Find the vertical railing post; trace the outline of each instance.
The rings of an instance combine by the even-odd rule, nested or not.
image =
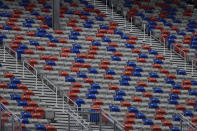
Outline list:
[[[22,125],[20,119],[18,120],[19,122],[19,131],[22,131]]]
[[[5,48],[5,44],[3,45],[4,47],[4,55],[3,62],[7,61],[6,60],[5,55],[6,57],[5,52],[6,54]]]
[[[68,131],[70,131],[70,114],[68,112]]]
[[[57,86],[56,88],[56,108],[57,106]]]
[[[182,124],[183,122],[181,118],[181,120],[181,131],[182,131]]]
[[[44,82],[42,77],[42,95],[44,95]]]
[[[163,44],[164,42],[164,50],[163,54],[165,57],[165,48],[166,42],[165,38],[163,38],[164,40]]]
[[[112,21],[113,19],[113,2],[112,4]]]
[[[63,108],[62,107],[63,111],[64,113],[64,94],[63,97],[63,104],[62,102]]]
[[[14,123],[14,116],[13,115],[11,116],[12,122],[12,131],[14,131],[14,126],[15,128]]]
[[[18,57],[17,52],[15,52],[16,60],[16,72],[18,72],[17,69],[18,68],[17,65],[18,61]]]
[[[102,109],[100,109],[99,112],[99,131],[102,131]]]
[[[173,56],[172,58],[173,52],[173,45],[170,46],[170,52],[171,50],[170,55],[171,55],[170,57],[171,65],[172,63]]]
[[[116,121],[114,119],[114,131],[116,131]]]
[[[35,70],[36,74],[36,89],[38,89],[37,84],[37,70]]]
[[[184,58],[185,66],[185,72],[187,68],[187,63],[186,58]],[[183,51],[183,53],[185,57],[185,53]]]
[[[0,129],[2,129],[1,124],[2,126],[2,109],[0,109]],[[1,105],[0,104],[0,106],[1,106]]]
[[[144,36],[143,40],[145,43],[145,30],[146,26],[145,28],[146,25],[144,23]]]
[[[194,60],[192,60],[192,78],[194,74]]]
[[[151,29],[150,32],[150,45],[152,46],[151,34]]]
[[[131,20],[131,25],[130,32],[132,32],[132,17],[130,18]]]
[[[106,16],[107,14],[107,0],[106,1]]]
[[[23,75],[22,75],[24,79],[25,76],[24,75],[25,63],[23,60]]]

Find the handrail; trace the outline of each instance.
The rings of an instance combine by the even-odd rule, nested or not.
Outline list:
[[[33,72],[33,74],[36,78],[36,89],[37,87],[37,69],[34,68],[36,67],[34,67],[30,64],[24,59],[23,61],[22,59],[23,65],[23,70],[25,66],[24,64],[26,64],[32,68],[36,73],[36,76]],[[79,118],[78,111],[78,107],[76,103],[66,95],[63,95],[68,99],[74,104],[75,108],[77,111],[78,112],[74,114]],[[48,83],[49,82],[55,89],[56,87],[56,93],[55,91],[56,97],[56,108],[58,106],[57,103],[57,89],[58,89],[49,79],[45,77],[45,81],[46,79]],[[76,118],[72,115],[71,114],[70,112],[69,115],[73,117],[73,118],[79,122],[79,124],[81,124],[85,129],[89,128],[87,127]],[[15,51],[5,44],[2,45],[4,45],[4,49],[8,48],[9,50],[15,53],[15,54],[17,54],[16,51]],[[72,109],[71,110],[71,106],[69,106],[69,111],[72,111],[74,113]],[[85,121],[83,119],[84,124],[86,122],[87,125],[90,125]],[[16,55],[16,59],[17,59],[17,55]],[[24,69],[23,72],[24,74]],[[18,64],[17,62],[16,64]]]

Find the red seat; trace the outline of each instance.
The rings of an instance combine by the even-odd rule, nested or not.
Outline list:
[[[164,126],[172,127],[173,126],[171,121],[167,120],[163,120],[162,123],[163,127]]]
[[[21,44],[23,43],[19,40],[13,40],[11,41],[15,44]]]
[[[166,75],[168,79],[176,79],[176,76],[173,74],[168,74]]]
[[[183,40],[181,41],[185,44],[191,44],[191,40]]]
[[[48,25],[42,25],[44,24],[40,25],[40,28],[47,29],[49,29]]]
[[[138,86],[141,87],[146,87],[147,85],[147,83],[145,82],[137,82]]]
[[[114,34],[114,30],[107,30],[107,34]]]
[[[114,26],[110,25],[109,27],[108,25],[109,30],[115,30],[116,28],[116,26]]]
[[[116,43],[112,42],[110,42],[109,45],[111,47],[118,47],[118,45]]]
[[[190,85],[182,85],[182,89],[185,90],[190,90],[190,88],[191,90]]]
[[[120,102],[121,106],[126,107],[131,107],[131,103],[128,101],[122,101]]]
[[[127,131],[133,130],[132,125],[133,124],[129,124],[125,123],[124,125],[123,123],[124,130]]]
[[[165,120],[164,116],[162,115],[164,114],[155,114],[154,118],[155,116],[155,120]]]
[[[57,47],[56,44],[56,43],[49,42],[46,44],[50,47]]]
[[[24,84],[17,84],[18,89],[26,90],[27,88],[28,87]]]
[[[178,110],[185,111],[186,109],[187,108],[183,105],[176,105],[176,110]]]
[[[118,26],[118,23],[113,21],[108,22],[110,23],[110,25],[114,26]]]
[[[142,58],[137,58],[137,61],[140,63],[146,63],[146,59]]]
[[[57,56],[49,56],[49,60],[55,61],[59,61],[58,60]]]
[[[111,84],[109,85],[108,86],[109,90],[118,90],[119,89],[117,85],[113,85]]]
[[[72,87],[77,88],[82,88],[82,84],[81,83],[73,82],[72,85]]]
[[[159,114],[166,115],[166,111],[163,109],[156,109],[156,113]]]
[[[86,37],[86,41],[94,41],[94,37],[92,37],[86,36],[85,39]]]
[[[130,44],[136,44],[136,41],[134,40],[127,40],[127,43]]]
[[[60,57],[68,57],[68,53],[66,52],[60,52]]]
[[[14,22],[10,22],[8,21],[7,20],[6,25],[10,26],[14,26],[15,25]]]
[[[80,93],[80,92],[79,88],[72,88],[74,87],[70,88],[70,92],[73,93]]]
[[[151,50],[151,47],[148,45],[142,45],[142,48],[147,50]]]
[[[61,76],[68,77],[69,76],[68,72],[64,71],[59,71],[59,75]]]
[[[113,80],[113,76],[111,75],[109,75],[105,74],[104,77],[104,79],[111,80]]]
[[[136,114],[134,113],[128,113],[127,111],[126,116],[128,118],[134,118],[132,119],[136,118]]]
[[[125,123],[130,124],[135,124],[135,122],[133,118],[126,118],[124,119]]]
[[[4,105],[8,105],[9,104],[7,100],[2,99],[1,101],[0,99],[0,102],[4,104]]]
[[[98,29],[98,33],[107,33],[107,30],[105,29]]]
[[[58,38],[59,43],[65,43],[63,44],[67,43],[67,40],[63,38]]]
[[[88,20],[88,17],[86,16],[80,16],[80,18],[84,20]]]
[[[79,68],[77,67],[70,67],[71,72],[79,72]]]
[[[35,36],[35,33],[33,32],[27,32],[25,33],[29,36]]]
[[[156,57],[156,59],[160,59],[165,60],[164,56],[162,55],[155,55]]]
[[[136,49],[132,49],[132,53],[136,53],[140,54],[141,53],[140,49],[134,48]]]
[[[82,66],[82,68],[91,68],[91,65],[88,63],[83,63]]]
[[[56,131],[57,130],[54,125],[45,125],[46,129],[46,131]]]
[[[24,94],[24,95],[28,95],[33,96],[34,94],[34,92],[33,91],[28,89],[29,90],[23,90]]]
[[[142,102],[142,99],[139,97],[132,97],[132,101],[134,102],[138,102],[138,103]]]
[[[150,92],[143,92],[143,96],[146,97],[151,98],[152,97],[152,93]]]
[[[63,53],[64,52],[66,52],[70,53],[71,49],[69,48],[62,48]]]
[[[93,100],[93,103],[96,105],[103,105],[104,104],[102,100],[101,100],[95,99],[97,100]]]
[[[41,114],[43,113],[35,112],[37,113],[30,113],[32,114],[32,118],[37,119],[43,119],[45,117]]]
[[[48,70],[52,71],[53,69],[53,67],[48,65],[43,65],[44,70]]]
[[[78,98],[77,93],[73,93],[69,92],[67,94],[71,100],[73,100],[77,98]],[[71,103],[72,103],[72,101],[68,102]]]
[[[169,73],[168,69],[160,69],[160,72],[164,74],[169,74]]]
[[[0,83],[0,88],[8,88],[8,87],[7,83]]]
[[[82,29],[79,27],[73,27],[71,28],[75,31],[82,32]]]
[[[192,40],[192,36],[184,36],[184,39],[187,40]]]
[[[84,78],[84,82],[87,83],[94,83],[93,79],[89,78]]]
[[[190,106],[195,106],[196,104],[194,100],[186,100],[186,104]]]
[[[32,108],[38,107],[38,106],[37,102],[32,101],[28,101],[30,102],[27,102],[29,106],[30,107],[34,107]]]
[[[106,36],[102,33],[98,33],[97,32],[96,37],[104,37]]]
[[[92,54],[96,55],[97,54],[97,50],[88,50],[88,54]]]
[[[181,91],[178,89],[171,89],[171,92],[174,94],[181,94]]]
[[[134,71],[134,68],[130,66],[126,66],[125,69],[127,71]]]
[[[178,27],[172,26],[171,25],[171,30],[179,31],[178,30],[180,29]]]
[[[134,40],[138,40],[137,36],[129,36],[129,39]]]
[[[156,125],[152,126],[151,127],[152,131],[162,131],[161,127]]]
[[[104,64],[109,65],[110,63],[110,61],[108,60],[101,60],[101,64]]]
[[[132,76],[132,71],[125,71],[122,73],[126,76]]]
[[[35,112],[35,107],[31,106],[26,106],[28,107],[24,107],[25,112],[30,112],[31,113]]]
[[[28,54],[34,54],[34,51],[30,49],[27,49],[23,51],[25,52],[23,53]]]
[[[15,77],[13,73],[10,73],[4,72],[4,77],[7,78],[15,78]]]
[[[108,65],[104,64],[99,64],[99,68],[102,69],[108,69]]]
[[[20,98],[21,96],[21,100],[30,101],[31,101],[31,99],[30,95],[21,95]]]
[[[191,83],[192,85],[191,80],[182,80],[183,85],[191,85]]]
[[[71,18],[70,17],[69,22],[73,23],[77,23],[79,21],[77,19]]]
[[[155,78],[150,78],[149,76],[148,81],[148,82],[155,83],[157,83],[157,79]]]

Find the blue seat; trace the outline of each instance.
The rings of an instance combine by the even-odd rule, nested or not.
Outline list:
[[[173,88],[176,89],[181,89],[183,87],[179,84],[172,84]]]
[[[154,109],[160,108],[159,107],[157,103],[148,103],[149,107],[149,108]]]
[[[2,67],[2,64],[0,64],[0,67]]]
[[[52,66],[56,66],[56,65],[55,61],[46,60],[45,63],[46,61],[46,65]]]
[[[96,95],[94,94],[86,94],[87,99],[96,99]]]
[[[141,77],[141,73],[137,71],[133,71],[135,72],[132,72],[132,76],[134,76]]]
[[[192,85],[197,85],[197,81],[193,81],[191,80]]]
[[[32,116],[30,112],[21,112],[22,119],[23,118],[32,118]]]
[[[87,77],[86,73],[79,72],[78,74],[77,72],[77,76],[81,78],[87,78]]]
[[[78,49],[82,49],[82,46],[79,44],[73,44],[73,48]]]
[[[28,49],[28,46],[23,44],[19,44],[18,47],[21,49]]]
[[[128,107],[128,112],[131,113],[138,113],[138,109],[135,107]]]
[[[154,93],[163,93],[163,90],[160,88],[153,88]]]
[[[90,13],[89,12],[81,11],[81,14],[84,16],[90,16]],[[88,23],[90,24],[94,24],[94,22],[92,23]]]
[[[11,26],[3,25],[3,29],[6,30],[12,30],[12,27]]]
[[[115,61],[121,61],[120,57],[116,56],[111,56],[112,60]]]
[[[0,36],[0,38],[7,38],[6,34],[1,33]]]
[[[168,99],[169,104],[172,104],[177,105],[178,103],[179,102],[175,99]]]
[[[16,100],[18,104],[18,106],[26,106],[24,107],[28,106],[28,103],[25,101],[19,100]]]
[[[121,37],[121,39],[125,39],[128,40],[129,38],[129,36],[127,35],[122,34]]]
[[[125,44],[126,49],[127,48],[131,48],[131,49],[135,48],[133,44]]]
[[[197,106],[194,106],[194,110],[197,111]]]
[[[8,88],[11,89],[18,89],[17,84],[7,84]]]
[[[85,104],[84,100],[81,98],[78,98],[74,99],[74,100],[78,106],[79,107],[81,107],[81,104]]]
[[[21,120],[23,124],[29,124],[29,122],[28,118],[23,118],[19,119]]]
[[[121,80],[119,81],[121,86],[130,86],[129,82],[125,80]]]
[[[85,62],[83,58],[75,58],[75,62],[78,63],[85,63]]]
[[[52,42],[58,43],[59,42],[58,39],[53,39],[53,35],[49,33],[45,33],[45,37],[49,38],[50,42]],[[56,41],[57,42],[55,42],[55,41]]]
[[[40,15],[37,11],[33,11],[32,13],[31,11],[31,15],[38,16]]]
[[[111,39],[107,37],[105,37],[101,39],[103,40],[101,41],[106,42],[111,42]]]
[[[172,99],[179,99],[179,95],[177,94],[169,94],[171,100]]]
[[[114,34],[118,34],[121,35],[123,34],[123,31],[119,30],[114,30]]]
[[[73,77],[65,77],[65,80],[68,82],[75,82],[75,78]]]
[[[120,110],[118,106],[109,106],[110,111],[113,112],[120,112]]]
[[[163,64],[163,61],[160,59],[154,59],[153,62],[154,60],[154,64]]]
[[[184,116],[194,117],[193,116],[195,115],[191,112],[193,111],[183,111]]]
[[[68,10],[64,13],[69,14],[73,14],[75,13],[71,10]]]
[[[92,25],[90,24],[83,24],[84,28],[92,28]]]
[[[181,117],[178,115],[173,115],[173,120],[176,121],[181,121]]]
[[[149,57],[145,54],[138,54],[139,58],[147,58]]]
[[[158,55],[158,52],[155,50],[149,50],[149,54]]]
[[[73,31],[72,29],[71,34],[72,35],[80,36],[80,33],[76,31]]]
[[[90,116],[90,122],[99,122],[99,113],[97,111],[93,110],[89,110],[88,113],[90,114],[89,118]]]
[[[137,93],[138,92],[145,92],[145,88],[143,87],[135,87]]]
[[[122,80],[131,81],[131,80],[130,76],[121,76]]]
[[[136,66],[135,62],[132,62],[128,61],[127,64],[127,66],[137,67]]]
[[[124,101],[123,96],[119,95],[113,95],[114,99],[114,101]]]
[[[25,19],[26,23],[35,23],[33,19],[27,19],[29,18]]]
[[[144,125],[154,125],[153,121],[148,119],[144,119],[144,121],[143,119]]]
[[[17,53],[17,59],[21,59],[21,55],[24,54],[24,49],[17,49],[15,50]]]
[[[181,130],[177,127],[169,127],[171,131],[179,131]]]
[[[36,31],[35,36],[40,37],[45,37],[45,33],[41,32],[37,32]]]
[[[106,25],[99,25],[100,29],[104,29],[108,30],[108,26]]]
[[[156,73],[150,72],[149,75],[151,78],[159,78],[158,74]]]
[[[32,26],[32,24],[30,23],[23,23],[23,27],[26,27],[31,28]]]
[[[137,72],[143,72],[143,71],[142,67],[134,67],[134,70]]]
[[[197,96],[197,91],[195,90],[189,90],[189,95],[193,95]]]
[[[97,21],[104,21],[104,18],[103,17],[99,17],[97,16],[95,17]]]
[[[49,38],[50,40],[50,42],[59,43],[59,42],[58,38]]]
[[[39,46],[39,45],[38,41],[31,41],[30,39],[29,43],[30,41],[30,45]]]
[[[106,70],[106,74],[111,75],[115,75],[116,74],[114,70]]]
[[[35,127],[37,131],[46,131],[46,127],[43,125],[39,124],[35,124]]]
[[[46,33],[46,30],[42,28],[37,28],[37,31],[42,33]]]
[[[101,43],[98,41],[92,41],[92,45],[95,46],[101,46]]]
[[[88,71],[89,73],[98,74],[97,70],[94,68],[89,68]]]
[[[126,96],[126,95],[125,91],[120,90],[116,90],[116,95]]]
[[[88,88],[89,94],[98,94],[97,88]]]
[[[144,113],[137,113],[137,117],[136,115],[137,119],[146,119],[146,117]]]
[[[99,84],[97,83],[92,83],[91,86],[91,88],[96,89],[100,89],[101,88]]]
[[[80,53],[80,50],[78,49],[71,48],[71,52],[74,53]]]
[[[158,98],[154,97],[153,97],[151,98],[150,99],[151,103],[160,103],[160,100]]]
[[[174,80],[172,79],[164,78],[166,79],[164,79],[167,84],[175,84]]]
[[[45,8],[49,9],[53,8],[50,6],[52,5],[46,4],[42,6]]]
[[[69,39],[76,40],[78,40],[78,37],[75,35],[69,35]]]
[[[107,51],[109,51],[116,52],[116,48],[112,47],[106,47]]]
[[[17,95],[13,94],[12,94],[10,96],[12,101],[13,100],[21,100],[21,99],[20,95],[15,94]]]
[[[11,83],[14,84],[21,84],[21,83],[20,79],[14,78],[10,78]]]

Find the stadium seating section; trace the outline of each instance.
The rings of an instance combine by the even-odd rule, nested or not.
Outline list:
[[[39,74],[45,75],[49,79],[56,85],[63,94],[67,94],[71,99],[75,101],[80,108],[102,108],[117,120],[124,125],[125,130],[136,129],[152,130],[155,131],[163,130],[180,131],[180,117],[176,113],[181,113],[195,124],[197,124],[197,87],[197,82],[188,76],[184,70],[176,69],[176,66],[170,64],[163,55],[159,54],[156,50],[152,50],[150,46],[140,40],[135,36],[130,35],[121,30],[118,23],[114,22],[99,10],[84,0],[67,0],[61,1],[61,11],[60,13],[62,30],[53,30],[50,28],[51,24],[51,16],[52,10],[49,1],[43,0],[38,0],[31,3],[30,0],[21,0],[20,2],[15,0],[9,0],[5,1],[0,1],[0,33],[0,40],[17,52],[18,59],[24,59],[37,69]],[[165,0],[163,1],[151,1],[147,0],[131,2],[128,0],[120,2],[124,8],[128,8],[128,14],[146,23],[147,29],[153,32],[161,32],[161,36],[165,38],[169,45],[177,46],[184,50],[188,55],[195,59],[196,55],[197,32],[195,34],[197,22],[189,19],[191,15],[192,10],[187,9],[183,2]],[[24,85],[10,72],[2,72],[0,88],[4,93],[1,97],[1,102],[7,106],[16,110],[15,112],[21,114],[23,126],[29,129],[38,129],[56,128],[47,124],[47,120],[42,116],[45,109],[40,106],[37,98],[33,97],[33,92]],[[34,126],[35,119],[39,119]]]

